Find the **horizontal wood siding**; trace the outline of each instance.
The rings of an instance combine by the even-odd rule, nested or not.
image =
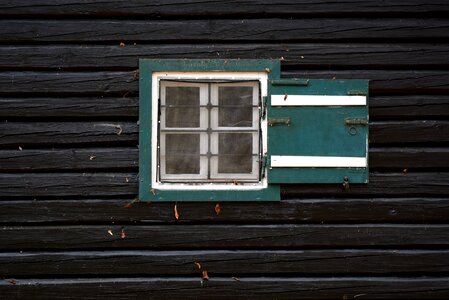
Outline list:
[[[449,3],[444,0],[364,1],[272,0],[226,1],[62,0],[17,0],[0,2],[0,276],[0,299],[140,299],[449,299],[449,111]],[[366,185],[351,184],[348,192],[340,185],[283,185],[281,202],[221,202],[218,214],[214,203],[177,202],[178,220],[174,215],[174,203],[141,203],[137,202],[139,141],[138,58],[273,58],[282,60],[282,76],[288,78],[369,79],[370,141],[369,148],[370,182]],[[206,270],[210,280],[202,277]]]
[[[287,277],[217,277],[213,280],[201,281],[198,277],[124,277],[108,278],[88,277],[80,279],[10,279],[0,284],[0,288],[4,297],[11,298],[22,297],[26,299],[50,299],[79,297],[85,299],[135,299],[136,296],[152,299],[162,299],[166,298],[175,299],[187,298],[204,299],[250,299],[256,297],[260,299],[273,299],[273,294],[278,299],[334,299],[342,297],[352,299],[370,295],[365,299],[391,299],[391,294],[396,299],[445,299],[448,292],[449,279],[445,277],[366,277],[362,276],[354,277]]]
[[[431,273],[437,276],[446,273],[449,266],[449,252],[445,250],[417,250],[413,251],[384,249],[307,250],[262,250],[189,250],[161,251],[147,250],[99,251],[75,251],[47,252],[40,251],[5,252],[0,254],[0,264],[5,276],[33,277],[41,275],[43,270],[49,275],[58,277],[69,276],[96,276],[99,270],[108,275],[119,276],[173,276],[197,276],[199,272],[198,266],[193,262],[197,262],[213,276],[232,276],[246,270],[246,276],[252,276],[262,274],[271,276],[318,275],[329,274],[369,276],[389,275],[393,274],[397,276],[413,273]],[[35,264],[37,268],[29,268],[27,264]]]

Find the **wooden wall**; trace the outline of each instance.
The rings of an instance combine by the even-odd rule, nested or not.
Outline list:
[[[449,2],[442,0],[327,1],[311,0],[230,1],[58,0],[16,0],[0,2],[0,274],[0,299],[105,298],[109,299],[184,298],[209,299],[393,299],[449,299]],[[337,185],[298,185],[282,187],[283,199],[280,203],[222,203],[219,215],[214,211],[215,203],[178,203],[179,221],[174,218],[174,204],[135,203],[138,185],[138,58],[283,58],[282,71],[284,77],[370,79],[370,185],[352,186],[348,193]],[[209,280],[202,280],[202,271],[208,271]]]

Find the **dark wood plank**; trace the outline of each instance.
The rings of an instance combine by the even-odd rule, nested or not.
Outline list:
[[[425,224],[421,225],[405,224],[401,225],[387,224],[325,225],[296,225],[277,224],[273,225],[126,225],[122,226],[116,225],[42,226],[3,226],[0,230],[0,244],[2,250],[53,249],[93,249],[97,250],[112,249],[130,249],[172,250],[203,249],[282,249],[305,248],[332,248],[395,247],[422,248],[447,247],[449,243],[449,225],[437,225]]]
[[[396,144],[401,143],[412,143],[435,142],[445,142],[449,141],[449,121],[420,120],[422,121],[379,121],[370,123],[369,141],[373,144],[394,143]]]
[[[132,96],[132,93],[138,94],[138,82],[134,77],[134,71],[126,72],[4,72],[0,73],[0,84],[2,87],[0,93],[33,94],[34,96],[44,94],[56,94],[59,96],[62,94],[120,94],[121,97]]]
[[[138,82],[134,77],[134,71],[74,72],[14,72],[0,72],[0,83],[2,87],[0,94],[31,95],[36,96],[41,95],[54,94],[58,96],[62,94],[80,94],[84,96],[94,95],[115,94],[126,97],[130,97],[138,94]],[[449,72],[445,70],[354,70],[310,71],[285,71],[281,74],[286,77],[333,79],[370,79],[370,95],[388,95],[400,93],[409,95],[416,94],[420,95],[441,93],[446,95],[449,91]]]
[[[0,282],[0,292],[5,299],[87,299],[134,299],[138,298],[159,299],[263,299],[273,299],[273,295],[278,299],[355,299],[361,297],[365,299],[398,299],[447,299],[449,292],[449,278],[445,277],[334,277],[292,277],[288,278],[270,277],[242,277],[238,278],[224,277],[210,277],[209,281],[204,281],[199,277],[123,278],[92,278],[70,279],[7,279]]]
[[[364,1],[324,2],[317,0],[288,1],[282,0],[257,0],[242,1],[238,0],[228,1],[204,1],[192,0],[179,2],[172,0],[159,1],[150,3],[144,0],[119,0],[100,2],[93,0],[84,1],[68,0],[51,0],[41,1],[37,4],[31,0],[17,0],[0,4],[0,15],[12,16],[16,15],[39,16],[135,16],[149,17],[200,16],[212,16],[243,15],[241,16],[278,14],[295,15],[320,14],[328,15],[333,14],[354,14],[359,15],[365,13],[379,13],[383,15],[393,13],[410,14],[410,13],[422,15],[432,13],[449,13],[449,9],[445,0],[435,0],[423,2],[419,0],[385,1],[381,2],[375,1]]]
[[[92,118],[99,117],[103,118],[122,117],[132,117],[138,119],[138,97],[56,97],[50,98],[51,97],[42,98],[37,97],[27,98],[18,98],[8,97],[6,98],[0,98],[0,117],[7,119],[12,118],[30,117],[53,118],[77,117],[78,118]]]
[[[136,173],[100,173],[46,173],[0,174],[0,197],[40,197],[83,196],[87,197],[96,196],[111,196],[136,195],[138,182]],[[432,196],[449,194],[449,172],[431,172],[419,173],[415,172],[387,173],[380,173],[374,172],[369,175],[370,184],[352,184],[347,192],[338,184],[320,185],[314,184],[292,185],[284,185],[281,190],[284,199],[309,196],[320,197],[336,196],[341,197],[372,196],[376,195],[384,197],[388,195],[401,196]]]
[[[59,118],[63,117],[90,118],[99,117],[103,118],[116,117],[138,118],[138,97],[48,97],[44,98],[34,97],[19,98],[15,97],[4,97],[0,99],[0,117],[7,119],[12,118]],[[445,95],[412,95],[404,96],[398,95],[394,96],[371,96],[369,100],[370,110],[370,119],[373,120],[415,118],[439,118],[449,116],[449,97]]]
[[[92,144],[97,145],[104,144],[125,143],[138,145],[138,127],[137,122],[112,122],[106,121],[104,122],[8,122],[0,125],[0,145],[21,145],[21,147],[28,145],[43,145],[47,144],[50,147],[60,144]]]
[[[21,146],[22,149],[28,146],[37,146],[52,147],[58,145],[83,144],[83,145],[120,143],[138,145],[138,126],[136,122],[8,122],[0,125],[0,145],[11,147],[16,147]],[[440,143],[449,141],[449,121],[437,120],[423,120],[421,121],[378,121],[370,122],[370,144],[407,143],[411,144],[427,142]]]
[[[287,18],[249,19],[180,20],[73,20],[14,20],[6,19],[0,20],[0,34],[3,43],[26,42],[103,42],[118,43],[122,41],[140,42],[145,41],[198,41],[271,41],[354,40],[358,41],[382,39],[407,40],[428,39],[444,39],[449,37],[449,20],[445,18],[396,18],[387,19],[381,18]]]
[[[103,200],[99,199],[79,200],[0,200],[0,210],[2,214],[0,221],[1,225],[16,224],[45,224],[64,223],[75,224],[96,223],[101,224],[164,223],[180,223],[184,224],[201,223],[231,223],[260,224],[283,223],[315,223],[319,224],[326,223],[449,223],[449,198],[444,198],[379,198],[357,199],[305,199],[283,200],[279,202],[225,202],[220,203],[221,210],[218,216],[214,210],[216,203],[186,202],[178,202],[177,207],[180,216],[178,221],[174,218],[173,209],[174,203],[154,203],[134,202],[133,198],[119,200],[111,199]]]
[[[21,146],[22,150],[16,149],[0,151],[0,172],[49,171],[53,171],[70,170],[74,171],[97,170],[137,170],[138,166],[138,150],[136,147],[104,148],[84,148],[62,149],[26,149]],[[371,170],[377,170],[384,169],[402,171],[406,169],[410,171],[424,169],[449,169],[449,148],[435,148],[391,147],[386,148],[375,147],[370,148],[369,161]]]
[[[75,69],[138,68],[138,57],[165,59],[187,58],[208,58],[212,59],[247,58],[259,59],[264,58],[283,58],[282,65],[290,67],[313,67],[342,68],[346,67],[371,68],[409,68],[413,66],[424,68],[442,68],[449,65],[449,45],[443,44],[405,43],[401,44],[383,43],[299,43],[265,44],[252,43],[248,44],[169,44],[145,45],[126,43],[124,47],[118,45],[87,45],[15,46],[0,46],[0,68],[11,69]]]
[[[434,169],[449,169],[449,148],[416,148],[408,147],[404,148],[400,147],[389,147],[387,148],[373,147],[369,149],[369,164],[371,169],[391,169],[408,170],[425,169],[429,168]]]
[[[37,197],[45,195],[51,196],[64,195],[91,196],[105,196],[136,195],[138,186],[137,174],[133,173],[47,173],[37,174],[31,173],[27,175],[23,174],[0,174],[0,196],[16,196]]]
[[[131,169],[137,172],[138,166],[138,151],[137,147],[109,148],[69,149],[40,149],[6,150],[0,151],[0,171],[36,171],[81,170],[127,170]]]
[[[281,251],[277,250],[245,251],[216,250],[210,251],[150,251],[146,250],[130,251],[106,251],[60,252],[8,252],[0,253],[0,267],[3,277],[35,277],[44,274],[50,277],[87,276],[110,275],[121,276],[125,275],[154,276],[174,275],[179,276],[197,276],[201,272],[195,262],[201,263],[201,270],[207,270],[210,276],[217,274],[230,276],[255,275],[274,276],[278,275],[333,274],[388,274],[409,275],[447,273],[449,265],[449,250],[364,250],[309,250],[297,251],[293,250]]]
[[[404,117],[411,118],[420,118],[424,116],[429,117],[446,117],[449,113],[449,97],[446,95],[401,95],[397,96],[378,96],[370,97],[369,101],[370,119],[381,119],[404,118]]]

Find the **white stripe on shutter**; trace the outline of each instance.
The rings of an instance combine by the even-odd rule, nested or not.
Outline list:
[[[326,156],[277,156],[273,155],[271,158],[271,168],[284,167],[360,167],[362,168],[367,167],[367,157],[348,157]]]
[[[312,95],[271,95],[271,106],[362,106],[366,105],[366,96],[334,96]]]

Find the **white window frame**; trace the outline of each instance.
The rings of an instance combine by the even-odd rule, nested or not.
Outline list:
[[[159,164],[157,154],[158,150],[164,150],[158,148],[158,129],[160,124],[158,122],[160,91],[161,80],[175,80],[179,81],[186,80],[196,80],[200,81],[213,80],[246,81],[258,81],[260,85],[260,95],[257,95],[257,102],[260,97],[267,97],[268,89],[268,75],[264,72],[154,72],[152,75],[152,116],[151,141],[152,145],[151,162],[152,168],[151,173],[152,187],[156,189],[165,190],[257,190],[267,188],[268,184],[266,176],[258,182],[239,182],[238,184],[230,183],[196,182],[178,182],[174,183],[158,181],[157,176],[158,168],[163,168]],[[265,118],[260,121],[260,130],[262,138],[261,153],[257,153],[261,157],[267,154],[267,122]],[[257,158],[253,160],[253,167],[260,165]],[[259,119],[259,111],[256,118]],[[180,86],[177,81],[176,86]],[[202,84],[193,82],[193,84]],[[212,173],[212,165],[211,167],[211,175]],[[226,174],[229,176],[233,174]],[[211,159],[211,165],[213,164]]]

